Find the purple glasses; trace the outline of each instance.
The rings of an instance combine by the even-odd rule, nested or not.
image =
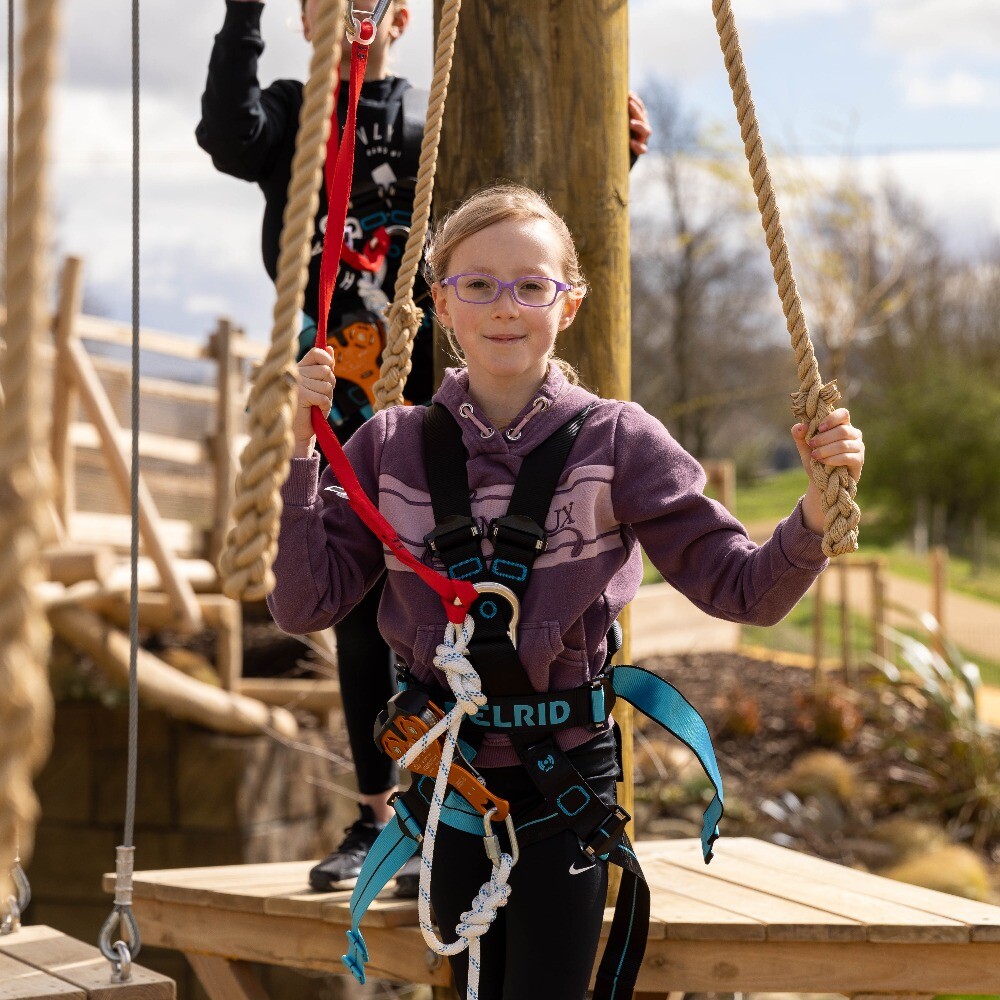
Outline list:
[[[559,293],[571,290],[572,285],[544,276],[526,276],[507,282],[488,274],[476,273],[460,273],[442,279],[440,285],[454,288],[459,299],[463,302],[477,304],[489,304],[495,302],[506,288],[518,304],[533,308],[550,306],[554,303]]]

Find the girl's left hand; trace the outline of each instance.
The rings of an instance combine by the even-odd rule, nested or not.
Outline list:
[[[795,424],[791,430],[803,465],[812,483],[811,460],[816,460],[827,466],[844,467],[856,483],[860,478],[864,463],[865,449],[861,431],[851,424],[849,411],[843,407],[831,412],[822,422],[813,437],[806,441],[807,424]]]

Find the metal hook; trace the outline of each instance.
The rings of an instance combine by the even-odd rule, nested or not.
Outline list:
[[[510,606],[512,610],[512,616],[508,628],[508,635],[514,648],[517,649],[517,628],[520,612],[520,603],[518,597],[509,587],[494,581],[484,581],[474,583],[475,590],[481,594],[491,594],[502,597]]]
[[[345,23],[347,36],[352,43],[356,42],[366,46],[371,44],[390,5],[393,0],[377,0],[373,11],[356,10],[352,1],[345,12]],[[365,22],[371,22],[373,30],[368,38],[362,37],[362,27]]]
[[[137,922],[130,907],[123,907],[116,905],[105,921],[99,934],[98,943],[102,955],[112,964],[113,976],[123,976],[127,979],[130,974],[131,962],[141,951],[141,938]],[[119,928],[124,939],[111,942]],[[122,949],[125,949],[126,960],[122,960]]]
[[[0,935],[7,935],[19,930],[21,917],[31,901],[31,890],[30,883],[18,859],[10,870],[11,879],[17,894],[8,896],[5,902],[6,912],[0,922]]]
[[[484,839],[485,850],[488,857],[494,865],[499,865],[500,861],[499,841],[492,829],[492,820],[498,811],[496,807],[492,807],[483,816],[485,834]],[[509,811],[506,817],[506,827],[511,847],[512,867],[517,864],[519,857],[519,849],[514,825],[513,814]]]

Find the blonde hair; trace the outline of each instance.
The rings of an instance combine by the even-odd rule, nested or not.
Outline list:
[[[510,182],[501,182],[477,191],[456,208],[441,219],[430,236],[425,250],[424,271],[428,285],[447,277],[452,256],[461,242],[493,225],[504,222],[540,219],[550,224],[558,240],[564,281],[574,286],[569,294],[582,298],[588,290],[572,235],[564,219],[556,212],[543,194],[525,186]],[[578,374],[569,363],[553,354],[551,358],[573,384],[579,384]],[[445,328],[453,354],[464,364],[465,360],[451,330]]]

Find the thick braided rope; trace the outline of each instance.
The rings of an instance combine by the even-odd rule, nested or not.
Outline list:
[[[423,317],[412,296],[414,282],[421,260],[428,228],[441,131],[459,21],[461,0],[445,0],[440,22],[433,78],[428,106],[427,118],[421,149],[410,230],[394,289],[394,300],[389,310],[389,330],[381,364],[380,376],[373,388],[376,399],[375,409],[380,410],[402,403],[405,384],[410,372],[413,343]]]
[[[443,642],[437,648],[434,665],[445,673],[456,699],[456,705],[407,751],[400,762],[406,768],[442,735],[446,733],[423,840],[418,901],[418,918],[425,944],[436,954],[450,956],[469,950],[469,964],[466,1000],[478,1000],[480,971],[480,938],[488,930],[501,906],[505,905],[510,894],[508,880],[513,864],[512,855],[500,853],[499,863],[494,863],[489,881],[483,884],[472,903],[470,910],[463,912],[456,928],[457,941],[447,945],[437,937],[431,917],[431,870],[440,816],[447,788],[447,780],[458,741],[458,734],[464,715],[475,714],[486,701],[478,674],[468,659],[468,646],[474,630],[474,621],[468,615],[460,628],[448,622]]]
[[[796,359],[800,388],[792,397],[793,412],[797,420],[808,422],[811,435],[840,399],[835,382],[823,385],[788,255],[788,248],[774,195],[772,181],[752,99],[730,0],[713,0],[713,11],[755,192],[781,302]],[[825,516],[823,550],[828,557],[856,551],[860,513],[855,501],[856,484],[842,467],[829,469],[821,463],[812,461],[813,478],[821,493]]]
[[[34,0],[26,5],[19,84],[19,110],[15,139],[14,188],[8,231],[6,350],[0,362],[3,401],[0,405],[0,759],[0,897],[6,897],[7,871],[17,852],[18,833],[22,852],[29,857],[39,808],[30,781],[47,756],[51,737],[52,701],[47,678],[50,633],[44,612],[36,596],[43,529],[40,519],[51,493],[51,473],[45,441],[46,428],[39,418],[47,412],[48,390],[42,386],[34,349],[44,339],[47,319],[45,254],[48,244],[45,185],[50,99],[54,81],[58,20],[58,0]]]
[[[322,5],[317,24],[310,76],[305,88],[287,201],[282,224],[271,345],[253,384],[248,409],[249,441],[243,452],[233,507],[234,521],[219,563],[224,592],[233,599],[262,600],[274,587],[273,567],[282,508],[280,492],[294,447],[291,431],[296,392],[295,364],[299,315],[303,304],[332,108],[342,24],[342,0],[329,0]]]

